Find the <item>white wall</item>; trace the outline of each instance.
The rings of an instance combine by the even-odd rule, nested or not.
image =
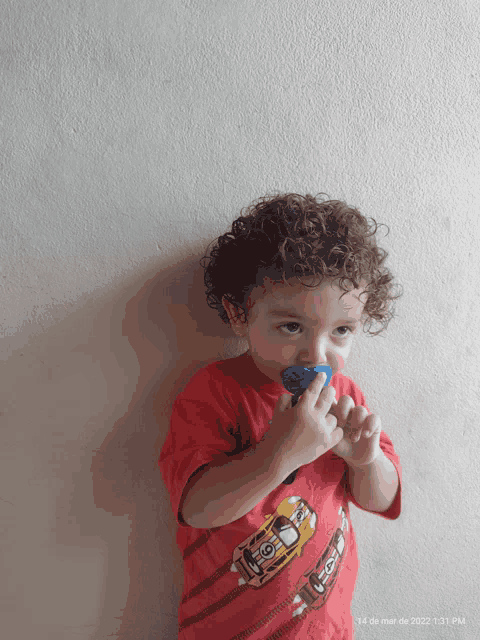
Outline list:
[[[324,193],[347,201],[391,228],[381,243],[390,252],[389,265],[406,291],[385,337],[361,339],[346,372],[358,382],[403,458],[403,516],[395,523],[354,510],[361,565],[353,608],[355,618],[397,618],[392,626],[357,625],[357,639],[478,638],[478,606],[479,385],[480,99],[480,7],[470,0],[375,1],[265,0],[261,3],[182,0],[3,0],[0,4],[0,122],[2,373],[0,392],[0,542],[4,554],[0,582],[0,625],[7,640],[99,640],[105,638],[175,638],[177,604],[181,589],[181,571],[168,499],[156,467],[156,457],[166,434],[168,406],[176,390],[198,365],[224,353],[226,331],[205,304],[198,261],[209,241],[225,231],[242,206],[271,190]],[[401,617],[430,617],[430,626],[398,626]],[[434,624],[433,618],[449,617],[449,625]],[[465,618],[465,625],[453,625],[452,617]]]

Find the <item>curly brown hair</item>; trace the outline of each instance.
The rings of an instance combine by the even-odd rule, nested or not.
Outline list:
[[[290,284],[289,280],[294,279],[306,288],[315,288],[326,278],[335,280],[346,294],[351,289],[363,288],[367,297],[363,312],[369,335],[378,335],[386,328],[393,315],[393,302],[403,294],[394,295],[393,277],[389,270],[383,266],[388,254],[377,246],[374,236],[379,226],[372,218],[372,224],[356,209],[339,200],[320,200],[321,193],[316,196],[287,193],[260,198],[241,211],[241,215],[232,224],[232,229],[215,240],[210,255],[206,254],[199,262],[205,271],[204,276],[208,305],[216,310],[225,324],[230,322],[222,303],[223,297],[233,304],[243,322],[249,317],[249,296],[256,287],[263,286],[266,278],[275,283]],[[369,331],[374,321],[383,325],[377,332]],[[312,285],[301,279],[313,277],[320,279]]]

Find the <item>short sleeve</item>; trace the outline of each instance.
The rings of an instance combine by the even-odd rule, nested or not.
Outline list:
[[[174,402],[170,420],[170,429],[160,455],[159,464],[163,479],[169,493],[173,512],[179,525],[187,526],[179,512],[185,488],[190,478],[203,467],[217,461],[221,463],[225,461],[225,456],[236,449],[236,440],[234,434],[235,419],[229,398],[222,393],[220,382],[213,377],[207,368],[197,373]]]

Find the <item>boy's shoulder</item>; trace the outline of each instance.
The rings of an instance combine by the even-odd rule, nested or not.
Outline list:
[[[181,387],[177,395],[177,398],[202,394],[207,390],[210,392],[217,390],[224,392],[226,388],[241,387],[248,379],[250,374],[252,374],[252,366],[251,358],[248,357],[248,352],[234,358],[215,360],[204,365],[188,377]]]

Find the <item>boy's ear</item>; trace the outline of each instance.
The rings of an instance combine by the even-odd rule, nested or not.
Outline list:
[[[222,299],[222,304],[227,314],[230,321],[230,325],[235,334],[239,337],[246,337],[246,323],[242,319],[236,307],[223,296]]]

